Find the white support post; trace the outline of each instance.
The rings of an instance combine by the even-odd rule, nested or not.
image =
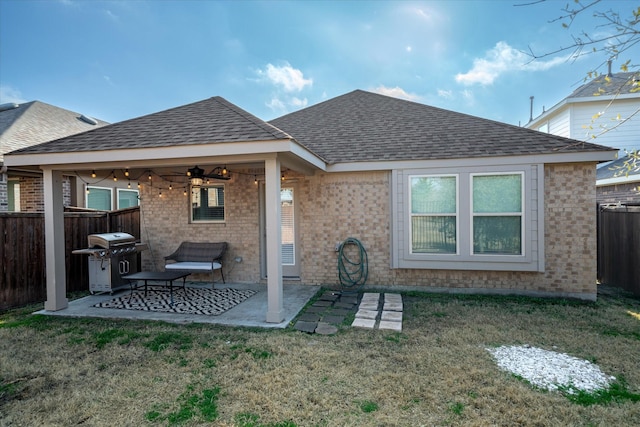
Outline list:
[[[280,323],[284,320],[283,297],[282,266],[281,243],[281,181],[280,160],[277,158],[265,160],[265,211],[266,241],[268,306],[266,317],[266,322],[271,323]]]
[[[44,305],[45,310],[55,311],[67,308],[68,304],[66,293],[65,250],[64,212],[63,197],[63,177],[61,172],[50,169],[43,169],[45,223],[46,284],[47,290],[47,299]]]

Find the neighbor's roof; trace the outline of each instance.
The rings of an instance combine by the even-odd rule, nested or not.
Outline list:
[[[205,100],[113,124],[79,135],[74,135],[36,146],[19,150],[12,154],[52,153],[111,150],[139,148],[150,148],[199,144],[246,141],[262,141],[291,139],[290,136],[220,97],[214,97]]]
[[[291,135],[300,143],[329,163],[444,159],[600,151],[610,151],[611,148],[578,141],[438,108],[360,90],[357,90],[270,121],[270,123]]]
[[[567,98],[577,98],[592,97],[612,95],[623,95],[635,93],[640,97],[640,73],[630,72],[625,73],[616,73],[609,76],[605,74],[599,76],[584,84],[571,93]]]
[[[630,156],[625,156],[598,168],[596,174],[596,179],[599,180],[622,177],[635,176],[640,175],[640,162],[635,162],[638,164],[635,164]]]
[[[0,113],[0,158],[4,154],[14,150],[39,144],[70,135],[76,134],[107,125],[109,123],[95,119],[96,125],[81,119],[84,115],[38,101],[32,101],[24,104],[3,104],[4,109]]]

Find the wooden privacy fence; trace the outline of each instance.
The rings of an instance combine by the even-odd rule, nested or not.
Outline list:
[[[44,213],[0,213],[0,311],[32,303],[43,302],[46,298],[46,278],[44,224]],[[88,262],[86,255],[72,255],[73,250],[87,247],[87,236],[91,234],[113,232],[126,232],[140,240],[140,217],[139,206],[111,212],[87,211],[67,209],[64,215],[66,284],[67,292],[89,290]]]
[[[640,206],[600,206],[598,210],[598,276],[600,283],[621,288],[640,296]]]

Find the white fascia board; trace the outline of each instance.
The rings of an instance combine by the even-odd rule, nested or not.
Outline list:
[[[537,130],[537,128],[565,107],[569,108],[570,104],[594,103],[601,102],[608,102],[614,100],[623,100],[636,99],[640,100],[640,91],[639,93],[635,93],[616,95],[608,95],[585,97],[580,97],[566,98],[556,104],[525,125],[523,126],[526,128]]]
[[[5,165],[10,166],[48,166],[69,169],[105,168],[119,166],[133,167],[148,166],[169,166],[187,163],[202,162],[205,158],[224,160],[260,161],[266,158],[272,158],[279,153],[292,153],[319,168],[324,169],[324,162],[312,153],[295,142],[287,139],[273,141],[261,141],[203,144],[184,146],[154,147],[95,151],[62,152],[54,153],[13,154],[5,156]]]
[[[596,185],[597,187],[628,183],[640,182],[640,175],[630,175],[628,176],[624,176],[602,179],[596,181]]]
[[[341,163],[334,164],[327,166],[327,172],[353,172],[376,171],[400,169],[431,168],[461,167],[474,166],[494,166],[528,164],[574,163],[583,162],[599,162],[617,159],[617,150],[611,150],[609,151],[587,152],[580,153],[570,152],[539,155],[516,156],[485,157],[450,159],[372,162],[363,162]]]

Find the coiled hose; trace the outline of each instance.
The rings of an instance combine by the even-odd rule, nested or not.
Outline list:
[[[340,244],[338,251],[338,271],[340,283],[343,289],[352,292],[356,292],[363,287],[368,277],[368,257],[365,249],[359,240],[349,237]]]

